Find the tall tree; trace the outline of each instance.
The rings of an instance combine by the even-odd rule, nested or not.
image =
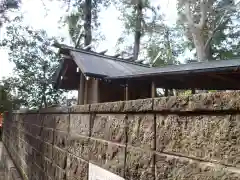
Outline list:
[[[12,79],[11,85],[19,98],[23,103],[22,105],[29,107],[45,107],[53,104],[57,104],[61,101],[62,95],[62,91],[54,89],[52,85],[52,80],[54,73],[59,64],[59,57],[51,46],[55,38],[49,38],[46,32],[42,30],[34,30],[31,28],[19,25],[15,23],[8,26],[6,39],[3,40],[2,46],[8,47],[10,51],[9,54],[9,60],[15,64],[14,73],[15,74],[14,79]]]
[[[155,26],[156,25],[157,15],[156,11],[157,7],[155,7],[151,4],[149,0],[134,0],[130,1],[126,0],[122,0],[118,1],[114,1],[115,5],[120,12],[121,12],[122,16],[120,19],[124,22],[125,28],[124,32],[124,36],[134,34],[134,38],[133,49],[131,54],[133,54],[133,59],[138,59],[139,54],[140,50],[141,40],[144,36],[146,32],[147,33],[152,30]],[[124,37],[120,37],[119,42],[121,42],[124,38]]]
[[[225,40],[223,35],[225,30],[227,29],[227,26],[234,23],[232,18],[239,13],[236,9],[237,5],[235,5],[233,0],[179,0],[178,6],[180,17],[180,22],[184,25],[186,29],[186,33],[188,37],[193,43],[196,50],[197,57],[198,61],[205,61],[213,59],[213,54],[214,54],[213,50],[214,46],[220,46],[221,42]],[[217,37],[219,41],[214,41]],[[220,41],[220,35],[222,39]]]
[[[108,7],[110,1],[108,0],[86,0],[82,1],[74,0],[69,0],[71,1],[67,1],[68,5],[72,8],[71,14],[66,17],[64,22],[66,22],[69,28],[69,33],[71,38],[73,42],[76,47],[86,46],[90,44],[93,40],[95,43],[99,40],[103,39],[103,37],[99,31],[98,33],[98,28],[100,24],[99,21],[98,16],[99,18],[99,12],[104,8]]]
[[[182,30],[175,26],[171,27],[163,24],[162,27],[161,31],[152,34],[151,39],[150,37],[148,41],[145,48],[147,52],[147,57],[145,58],[149,58],[150,64],[153,66],[162,66],[174,64],[179,64],[179,56],[183,54],[185,50],[186,46],[184,42],[184,38],[182,36]]]

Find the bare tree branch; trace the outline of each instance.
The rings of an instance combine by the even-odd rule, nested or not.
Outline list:
[[[228,11],[224,11],[226,12],[224,13],[219,21],[219,22],[213,30],[211,34],[206,42],[204,46],[204,49],[206,49],[212,40],[212,39],[214,35],[219,29],[222,24],[226,22],[230,19],[230,15],[227,19],[225,19],[228,13]]]
[[[195,27],[195,24],[193,20],[190,6],[190,2],[188,1],[186,1],[184,2],[185,6],[185,14],[188,21],[189,26],[194,27]]]
[[[200,5],[201,17],[199,23],[197,25],[199,29],[202,29],[204,26],[206,22],[207,18],[207,4],[206,0],[202,0],[200,1]]]

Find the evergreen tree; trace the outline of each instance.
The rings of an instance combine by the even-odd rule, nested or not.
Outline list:
[[[49,38],[46,32],[42,30],[33,30],[32,28],[20,25],[21,24],[14,23],[7,26],[7,36],[3,41],[1,45],[6,47],[10,49],[9,56],[9,60],[15,64],[14,73],[14,77],[8,79],[8,83],[10,88],[16,92],[17,96],[21,102],[21,105],[28,107],[46,107],[53,104],[59,104],[62,98],[62,91],[54,89],[52,85],[53,76],[57,69],[59,65],[59,61],[60,59],[54,50],[51,46],[55,39],[56,38]]]

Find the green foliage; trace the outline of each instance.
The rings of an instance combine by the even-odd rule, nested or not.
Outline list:
[[[0,28],[4,22],[9,21],[8,13],[9,11],[17,9],[20,6],[21,0],[1,0],[0,3]]]
[[[68,25],[68,28],[69,34],[74,45],[77,46],[84,44],[83,41],[83,36],[80,37],[80,33],[84,34],[85,33],[81,32],[85,22],[84,16],[85,10],[85,1],[81,0],[58,0],[63,2],[68,5],[71,13],[67,16],[63,18],[63,23]],[[92,0],[91,15],[91,26],[93,30],[92,37],[93,35],[93,41],[96,43],[104,39],[104,37],[98,29],[100,25],[99,20],[99,13],[102,9],[103,10],[109,6],[110,2],[109,0]]]
[[[240,38],[239,40],[240,29],[239,22],[240,14],[239,10],[235,9],[234,1],[230,0],[219,0],[215,1],[211,0],[207,2],[209,7],[212,7],[207,9],[207,13],[206,24],[202,31],[202,37],[206,43],[208,41],[209,37],[213,37],[210,40],[209,46],[207,49],[209,56],[209,60],[230,59],[239,57],[239,48]],[[184,0],[178,0],[178,10],[179,16],[178,23],[184,28],[186,36],[190,42],[189,48],[192,50],[194,48],[194,44],[192,35],[189,30],[189,26],[187,24],[187,19],[184,13],[183,4]],[[195,23],[198,23],[201,15],[200,8],[200,1],[196,0],[191,0],[191,9],[193,17],[192,17]]]
[[[12,109],[19,109],[20,105],[20,101],[15,97],[12,95],[10,91],[11,91],[9,85],[8,87],[9,81],[8,83],[6,78],[5,80],[2,81],[0,85],[0,113],[3,113],[4,111],[8,111]]]
[[[176,27],[171,27],[165,26],[163,31],[156,33],[153,34],[150,40],[145,48],[147,52],[147,56],[150,60],[150,64],[155,67],[163,66],[167,65],[178,64],[180,63],[178,59],[179,55],[183,54],[184,51],[186,47],[185,46],[184,41],[181,35],[182,32]]]
[[[16,24],[7,26],[7,38],[3,40],[1,46],[9,47],[9,60],[15,64],[14,77],[7,79],[5,83],[16,95],[21,102],[21,105],[28,107],[42,107],[42,105],[47,106],[54,104],[58,104],[61,99],[62,95],[62,91],[57,90],[53,88],[52,83],[52,78],[59,64],[59,59],[60,59],[54,50],[50,45],[56,40],[53,38],[49,38],[44,30],[34,30],[28,27],[23,26]]]

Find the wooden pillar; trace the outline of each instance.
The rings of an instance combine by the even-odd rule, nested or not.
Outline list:
[[[81,72],[80,79],[80,84],[78,94],[78,103],[79,105],[83,105],[84,104],[84,100],[85,86],[85,78],[83,74]]]
[[[129,99],[129,89],[128,84],[126,84],[124,89],[125,93],[124,92],[125,97],[125,101],[128,101]]]
[[[84,94],[84,104],[88,104],[88,85],[89,81],[87,80],[85,80]]]
[[[151,97],[154,98],[156,97],[156,88],[155,83],[156,82],[152,81],[151,86]]]
[[[164,96],[168,96],[168,89],[165,89]]]
[[[93,79],[93,103],[99,103],[100,99],[99,101],[100,98],[99,97],[99,89],[100,91],[99,86],[99,80],[97,79]]]
[[[196,93],[194,88],[193,90],[192,88],[191,93],[194,94]]]

